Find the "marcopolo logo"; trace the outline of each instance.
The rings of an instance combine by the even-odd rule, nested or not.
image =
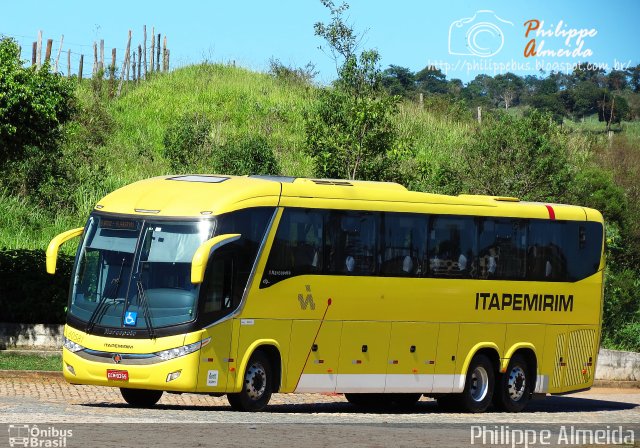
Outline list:
[[[504,45],[504,37],[503,28],[515,25],[511,22],[498,17],[492,10],[479,10],[472,17],[464,18],[452,22],[449,28],[448,45],[449,54],[453,55],[470,56],[475,56],[486,58],[494,56],[500,52]]]
[[[8,431],[9,435],[9,447],[47,447],[51,448],[58,447],[67,447],[67,438],[71,438],[73,434],[71,429],[60,429],[53,426],[49,426],[41,428],[36,425],[9,425]]]

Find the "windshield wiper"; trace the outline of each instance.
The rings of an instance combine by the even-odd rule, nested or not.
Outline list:
[[[142,282],[139,278],[136,283],[137,283],[139,304],[142,306],[143,310],[144,319],[151,339],[155,339],[155,330],[152,323],[152,318],[148,301]]]
[[[125,257],[123,257],[119,273],[117,277],[113,279],[110,286],[110,290],[101,297],[88,322],[87,323],[87,333],[91,333],[96,323],[100,321],[111,304],[106,304],[108,299],[115,301],[120,285],[125,261]]]

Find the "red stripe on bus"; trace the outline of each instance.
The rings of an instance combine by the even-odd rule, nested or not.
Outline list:
[[[555,213],[553,207],[549,205],[545,205],[545,206],[547,209],[549,214],[549,218],[552,220],[555,220]]]

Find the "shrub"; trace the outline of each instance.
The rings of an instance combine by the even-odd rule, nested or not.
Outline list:
[[[164,146],[164,155],[168,160],[173,170],[178,172],[187,171],[202,164],[202,161],[208,159],[211,153],[211,146],[208,138],[212,128],[212,123],[205,115],[196,113],[187,113],[182,116],[173,124],[166,129],[163,140]]]
[[[211,165],[213,172],[234,175],[261,174],[264,175],[276,175],[280,173],[280,168],[274,153],[265,138],[253,136],[237,140],[233,140],[225,145],[218,148],[212,153],[211,161]]]

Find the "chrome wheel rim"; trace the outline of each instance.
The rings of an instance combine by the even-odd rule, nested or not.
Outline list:
[[[520,366],[516,366],[510,371],[507,386],[507,391],[509,396],[512,401],[519,401],[523,396],[525,391],[526,383],[526,376],[524,370]]]
[[[477,366],[473,371],[471,377],[471,382],[470,391],[471,397],[474,401],[479,402],[483,400],[486,396],[488,392],[489,381],[488,374],[485,368],[481,366]]]
[[[262,365],[258,363],[253,363],[247,370],[245,377],[245,385],[246,391],[249,397],[254,400],[259,400],[263,395],[266,389],[267,379],[266,371]]]

